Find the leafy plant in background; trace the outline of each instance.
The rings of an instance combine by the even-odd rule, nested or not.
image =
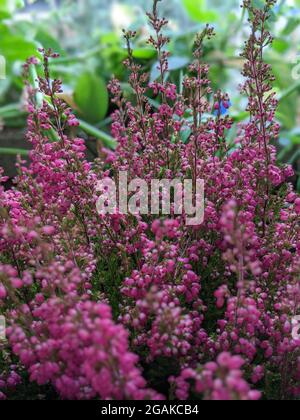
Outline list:
[[[168,38],[163,31],[168,22],[158,13],[159,0],[155,0],[148,16],[152,29],[148,43],[157,53],[160,77],[151,81],[134,57],[135,31],[124,32],[128,53],[125,63],[131,94],[129,100],[116,77],[111,80],[109,88],[114,106],[112,132],[117,144],[115,151],[102,150],[103,157],[90,164],[85,158],[85,142],[75,134],[80,123],[62,97],[62,82],[50,78],[50,66],[57,55],[50,50],[42,50],[43,75],[33,74],[38,62],[34,57],[26,62],[25,71],[29,77],[27,102],[29,111],[27,137],[32,146],[29,167],[19,160],[16,186],[6,192],[0,185],[0,313],[6,317],[8,342],[3,343],[0,359],[0,399],[15,397],[25,389],[24,398],[39,398],[46,386],[47,394],[65,399],[191,399],[219,400],[298,399],[300,394],[299,282],[300,268],[300,199],[289,182],[294,170],[288,165],[277,165],[275,148],[271,143],[278,140],[280,131],[275,115],[278,104],[272,85],[274,79],[271,68],[263,62],[264,51],[273,41],[267,26],[275,1],[267,0],[262,7],[252,5],[252,1],[244,0],[244,7],[250,19],[250,34],[242,54],[244,60],[242,92],[247,98],[246,110],[249,118],[240,127],[234,142],[227,141],[235,121],[229,115],[230,97],[220,89],[214,90],[209,79],[209,67],[203,60],[204,50],[212,44],[214,29],[208,25],[195,37],[193,60],[181,79],[180,90],[168,77]],[[188,227],[184,215],[152,215],[98,214],[96,204],[100,194],[96,187],[98,181],[108,177],[116,181],[120,171],[128,171],[129,182],[138,176],[150,183],[152,179],[205,179],[206,201],[204,223],[198,226]],[[38,384],[34,395],[28,395],[27,381]],[[6,181],[0,170],[0,183]]]

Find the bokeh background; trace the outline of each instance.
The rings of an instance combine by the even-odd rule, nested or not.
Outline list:
[[[145,11],[151,8],[152,0],[42,0],[38,1],[0,0],[0,56],[5,58],[6,68],[0,70],[0,163],[11,177],[15,174],[13,165],[17,152],[26,157],[28,146],[24,140],[26,117],[24,110],[24,85],[22,79],[22,65],[28,56],[35,55],[38,47],[53,48],[61,57],[52,64],[53,76],[63,79],[67,101],[78,109],[81,119],[101,131],[109,133],[111,107],[105,85],[113,74],[121,80],[125,91],[130,96],[127,75],[122,63],[126,55],[121,35],[122,27],[137,30],[138,36],[134,46],[134,56],[150,73],[153,80],[156,76],[156,56],[146,43],[149,32]],[[211,77],[215,88],[220,87],[230,94],[232,103],[231,113],[236,121],[243,121],[247,116],[244,111],[245,99],[239,95],[238,87],[242,80],[240,74],[243,62],[239,55],[248,34],[247,18],[240,7],[240,0],[163,0],[160,5],[161,12],[170,20],[169,31],[171,57],[169,78],[179,84],[185,69],[191,59],[194,36],[208,22],[216,28],[217,36],[205,49],[205,59],[211,66]],[[280,102],[277,118],[282,128],[278,157],[280,161],[292,163],[299,177],[294,179],[300,191],[300,19],[300,0],[278,0],[269,24],[276,39],[272,47],[266,53],[266,61],[272,64],[276,78],[275,86]],[[86,137],[91,157],[97,156],[97,142],[93,136],[81,133]],[[259,7],[263,0],[253,0]],[[231,136],[236,136],[233,129]]]

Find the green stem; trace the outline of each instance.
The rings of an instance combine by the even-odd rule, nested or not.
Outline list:
[[[104,146],[114,150],[117,144],[116,140],[111,136],[105,132],[97,128],[83,120],[79,119],[79,125],[80,129],[86,133],[102,141]],[[19,104],[11,104],[0,108],[0,117],[5,118],[10,116],[13,117],[26,115],[26,113],[21,111]],[[35,65],[30,65],[30,81],[35,89],[39,89],[38,82],[38,77]],[[43,95],[37,91],[36,97],[37,105],[41,106],[43,99]],[[51,140],[54,141],[57,139],[57,133],[55,133],[55,130],[51,130],[50,135]],[[48,105],[51,106],[51,104]]]
[[[289,161],[289,164],[293,164],[299,157],[300,159],[300,150],[297,150],[293,155]]]
[[[41,92],[39,90],[38,76],[37,72],[36,67],[35,65],[30,65],[29,68],[30,83],[31,83],[33,87],[36,91],[35,97],[36,99],[36,103],[39,109],[40,107],[41,109],[43,102],[43,96]]]
[[[1,116],[5,116],[8,113],[19,111],[20,111],[20,105],[17,103],[13,103],[15,104],[4,105],[6,106],[0,107],[0,114]]]
[[[88,58],[92,57],[101,51],[101,49],[100,47],[96,47],[96,48],[90,50],[85,53],[77,55],[78,56],[68,57],[62,57],[55,59],[54,65],[55,67],[55,64],[61,65],[59,64],[68,64],[74,62],[83,61],[87,59]]]

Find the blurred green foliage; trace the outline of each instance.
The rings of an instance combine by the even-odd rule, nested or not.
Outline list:
[[[104,0],[54,0],[44,1],[0,0],[0,54],[6,58],[6,80],[0,80],[0,121],[6,130],[24,126],[25,120],[22,104],[23,98],[22,64],[28,56],[35,55],[38,47],[52,48],[62,56],[52,64],[53,77],[60,77],[64,83],[66,101],[75,106],[81,119],[96,128],[109,132],[109,113],[111,109],[105,84],[113,74],[120,79],[126,92],[130,96],[130,89],[126,83],[127,75],[122,63],[127,54],[120,34],[123,27],[137,30],[138,35],[134,48],[134,56],[149,72],[153,80],[157,77],[155,53],[146,43],[149,32],[145,11],[151,7],[152,0],[115,0],[111,2]],[[211,66],[211,77],[215,88],[220,87],[230,94],[233,105],[232,112],[235,119],[240,122],[248,116],[244,113],[245,99],[238,94],[238,86],[242,81],[240,74],[243,63],[239,55],[248,34],[247,18],[240,7],[240,0],[164,0],[161,4],[162,13],[169,18],[170,51],[172,55],[168,77],[179,85],[184,69],[191,60],[194,36],[207,21],[215,25],[217,37],[206,46],[205,59]],[[277,117],[282,126],[279,154],[281,160],[293,163],[298,171],[300,167],[300,106],[300,53],[299,49],[300,31],[300,0],[278,0],[270,25],[275,37],[273,47],[267,51],[266,59],[273,67],[276,78],[275,85],[280,101]],[[259,8],[264,0],[253,0]],[[232,139],[236,135],[233,130]]]

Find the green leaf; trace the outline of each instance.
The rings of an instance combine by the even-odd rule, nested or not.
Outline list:
[[[218,16],[217,12],[210,10],[207,9],[206,0],[182,0],[183,5],[191,19],[197,22],[208,23],[217,21],[218,17]]]
[[[104,146],[110,148],[114,150],[116,148],[117,144],[116,140],[111,136],[107,133],[101,130],[100,130],[87,122],[81,119],[79,119],[79,128],[81,129],[88,134],[102,141]],[[51,108],[53,109],[52,105],[50,102],[49,98],[45,97],[44,96],[44,100],[46,100]],[[63,115],[63,118],[66,119],[66,115]],[[51,133],[51,137],[53,133]]]
[[[74,99],[76,103],[80,110],[81,115],[83,116],[85,120],[91,123],[98,123],[106,116],[108,109],[109,104],[109,100],[107,88],[105,83],[103,79],[90,72],[85,72],[79,76],[76,85],[74,93]]]
[[[37,70],[35,65],[31,64],[29,68],[30,82],[36,91],[35,95],[36,103],[37,107],[40,109],[43,103],[43,95],[40,91],[39,87]]]
[[[288,50],[290,46],[290,43],[283,39],[278,38],[274,40],[272,45],[273,49],[279,53],[282,53]]]
[[[186,57],[174,56],[169,58],[168,63],[169,61],[168,70],[170,71],[174,71],[179,70],[185,67],[189,64],[190,60],[190,59]],[[160,72],[158,68],[159,63],[157,61],[153,66],[151,71],[150,80],[154,81],[158,79],[160,75]]]
[[[185,129],[181,130],[180,135],[181,139],[184,144],[186,144],[188,141],[192,132],[191,128],[189,127],[185,127]]]
[[[0,116],[1,118],[5,118],[12,115],[14,117],[19,116],[21,112],[20,105],[19,103],[13,103],[15,104],[10,104],[0,107]]]
[[[249,117],[249,113],[245,111],[240,111],[242,112],[235,113],[231,113],[230,115],[233,119],[236,122],[240,122],[245,120]]]
[[[92,136],[102,141],[105,147],[106,147],[110,148],[114,150],[116,148],[117,144],[116,140],[104,131],[100,130],[88,123],[82,120],[79,120],[80,127],[83,131]]]

